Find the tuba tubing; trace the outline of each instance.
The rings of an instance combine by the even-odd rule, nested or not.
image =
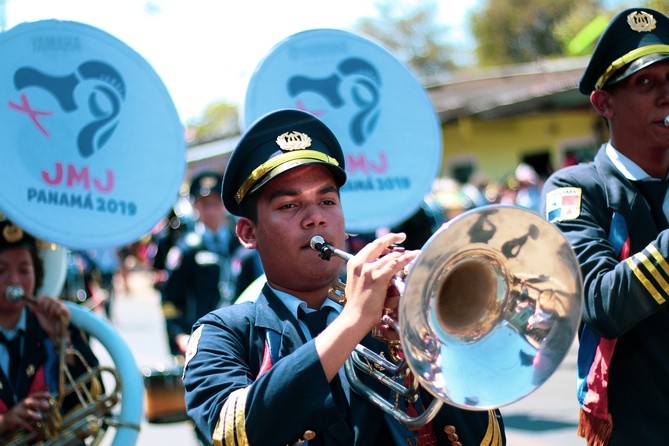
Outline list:
[[[356,369],[362,371],[390,389],[399,396],[412,401],[417,398],[418,382],[414,377],[410,377],[408,386],[398,382],[396,378],[406,378],[408,374],[408,364],[404,359],[397,364],[392,363],[382,356],[359,344],[344,364],[344,370],[350,386],[354,391],[380,410],[396,419],[399,423],[411,430],[416,430],[430,422],[437,414],[443,405],[443,401],[437,398],[433,399],[421,414],[414,416],[397,409],[395,403],[381,396],[366,385],[358,376]],[[334,247],[326,242],[321,236],[313,236],[310,242],[310,246],[313,250],[318,251],[321,259],[329,261],[333,255],[348,262],[354,255]],[[396,321],[388,315],[384,315],[381,322],[392,325],[395,329],[399,328]],[[401,280],[400,276],[394,279]],[[391,245],[390,249],[396,248]],[[383,369],[385,373],[378,370]]]
[[[69,301],[63,301],[71,315],[71,323],[81,330],[96,338],[109,353],[120,378],[123,389],[123,396],[120,401],[121,407],[119,414],[114,417],[113,426],[116,430],[112,446],[126,446],[135,444],[139,433],[143,412],[143,393],[144,389],[140,370],[128,345],[108,321],[93,313],[90,309]],[[10,285],[6,288],[5,293],[8,300],[16,302],[22,299],[34,302],[36,297],[25,295],[21,286]],[[64,435],[68,435],[68,429],[64,429]]]
[[[109,322],[94,313],[89,309],[68,301],[64,301],[71,313],[71,322],[80,329],[95,337],[107,350],[122,380],[123,389],[120,412],[115,418],[114,426],[116,430],[112,446],[118,446],[135,445],[139,433],[143,410],[143,394],[144,390],[140,370],[128,345]]]

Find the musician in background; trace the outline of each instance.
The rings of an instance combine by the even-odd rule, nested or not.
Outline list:
[[[669,112],[669,17],[645,7],[624,10],[613,18],[601,37],[580,82],[579,91],[588,96],[594,108],[606,121],[610,133],[609,141],[601,147],[592,163],[567,167],[550,176],[543,190],[544,215],[564,233],[578,256],[584,279],[584,326],[580,335],[578,367],[580,415],[579,434],[587,439],[588,445],[665,445],[669,423],[669,355],[669,313],[665,304],[669,298],[669,234],[666,216],[668,205],[666,194],[669,169],[669,127],[663,123]]]
[[[188,339],[192,326],[200,317],[215,309],[232,303],[234,299],[234,286],[231,261],[239,247],[239,243],[228,221],[228,217],[220,197],[222,181],[222,176],[219,172],[205,171],[193,177],[189,191],[190,197],[195,213],[195,221],[192,227],[182,235],[169,251],[166,258],[167,279],[161,290],[162,309],[164,314],[169,345],[172,355],[182,358],[185,352]]]
[[[59,357],[57,347],[61,341],[62,327],[68,326],[66,338],[70,339],[74,348],[80,352],[91,367],[96,366],[98,362],[80,331],[69,326],[70,314],[66,306],[60,301],[47,296],[37,296],[37,302],[27,302],[23,299],[16,303],[8,299],[6,288],[20,286],[26,295],[33,296],[41,286],[44,275],[44,268],[38,253],[37,240],[10,221],[0,216],[0,410],[0,444],[20,430],[35,431],[36,423],[48,417],[48,398],[58,390]],[[75,378],[87,370],[77,357],[68,356],[68,365]],[[67,398],[60,409],[63,414],[77,403],[76,398]]]
[[[339,192],[346,179],[342,149],[333,134],[323,123],[308,113],[296,110],[280,110],[264,116],[247,130],[232,154],[225,173],[222,197],[228,211],[240,217],[235,228],[242,245],[259,253],[268,281],[255,303],[248,302],[216,310],[196,322],[189,342],[184,370],[187,411],[207,440],[216,445],[280,445],[289,444],[328,445],[398,445],[505,444],[505,434],[499,411],[472,412],[444,405],[433,421],[413,433],[351,390],[341,367],[359,342],[378,352],[386,352],[386,344],[371,337],[370,332],[380,321],[385,308],[396,309],[400,293],[390,280],[417,256],[418,251],[392,251],[388,246],[405,241],[405,234],[389,233],[364,246],[347,264],[346,302],[344,306],[328,298],[328,290],[337,281],[344,265],[341,259],[322,260],[310,246],[311,237],[318,235],[341,250],[346,244],[345,224]],[[379,393],[391,394],[385,386],[367,382]],[[323,316],[321,327],[315,327],[313,317]],[[418,401],[413,409],[420,412],[426,400]],[[385,326],[387,337],[398,336]]]

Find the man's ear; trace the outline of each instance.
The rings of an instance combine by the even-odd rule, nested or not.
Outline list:
[[[236,226],[236,233],[239,239],[242,246],[248,249],[256,249],[257,245],[257,242],[255,234],[256,227],[254,223],[249,219],[244,217],[238,219]]]
[[[613,109],[611,104],[612,96],[609,92],[602,90],[596,90],[591,93],[590,97],[590,101],[593,106],[599,114],[605,118],[609,119],[613,117]]]

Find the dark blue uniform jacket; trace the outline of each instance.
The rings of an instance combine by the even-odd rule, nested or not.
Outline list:
[[[665,444],[669,423],[669,315],[665,303],[669,296],[669,231],[658,232],[645,201],[632,182],[626,178],[615,168],[602,147],[593,162],[563,169],[552,175],[544,186],[544,195],[555,188],[574,187],[582,189],[580,212],[577,218],[555,222],[559,229],[564,233],[577,254],[584,278],[584,307],[583,322],[602,338],[617,339],[610,367],[609,408],[613,423],[613,433],[610,444]],[[629,238],[629,261],[621,261],[609,238],[614,218]]]

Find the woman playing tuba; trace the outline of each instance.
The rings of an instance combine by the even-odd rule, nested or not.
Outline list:
[[[62,366],[66,365],[69,373],[74,377],[82,375],[98,362],[82,332],[70,325],[70,312],[63,302],[48,296],[40,296],[28,299],[13,294],[9,290],[21,290],[25,296],[32,296],[41,286],[44,276],[44,267],[39,255],[39,241],[0,214],[0,443],[5,444],[11,439],[24,436],[34,436],[35,441],[57,435],[61,417],[79,403],[75,395],[60,398],[56,397],[64,379]],[[88,392],[99,393],[101,389],[101,381],[94,379],[90,381]],[[67,349],[61,349],[61,343],[67,344]]]

